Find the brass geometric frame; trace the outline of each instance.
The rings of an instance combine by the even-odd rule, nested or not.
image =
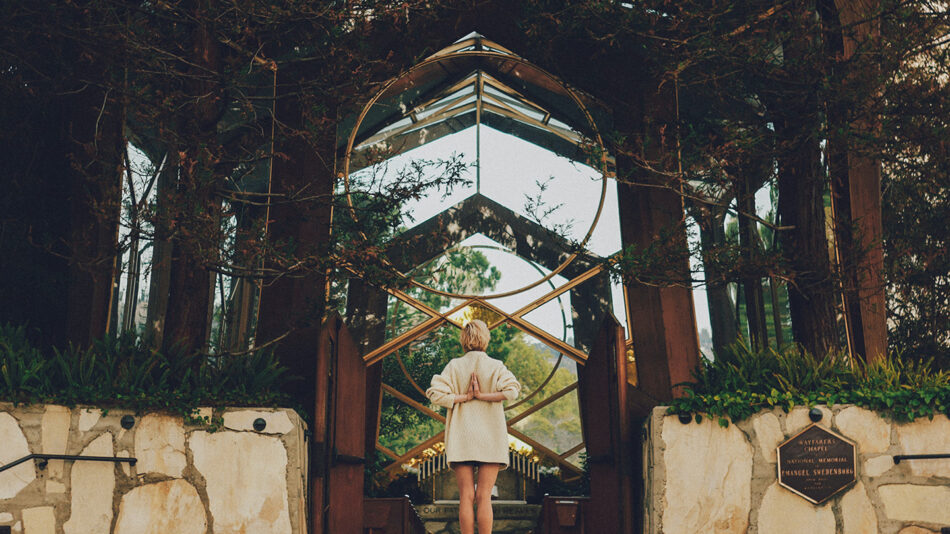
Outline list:
[[[392,288],[384,288],[389,294],[429,316],[426,320],[365,355],[364,362],[367,366],[374,364],[423,336],[446,324],[458,325],[449,316],[474,304],[496,313],[499,318],[487,326],[492,329],[507,323],[532,336],[561,354],[565,354],[581,365],[585,363],[588,355],[522,318],[541,306],[603,272],[607,267],[607,263],[595,266],[514,312],[509,313],[479,298],[469,298],[445,312],[439,312],[403,291]],[[576,380],[545,399],[506,421],[509,434],[530,445],[558,463],[562,468],[579,475],[582,470],[565,460],[585,446],[583,442],[560,454],[548,448],[511,426],[564,396],[577,388]],[[436,442],[444,432],[439,433],[400,455],[377,443],[377,449],[394,460],[385,470],[392,472]],[[444,423],[444,417],[410,398],[387,384],[382,384],[383,390],[404,403],[431,418]],[[506,411],[515,408],[540,391],[552,377],[553,373],[528,397],[507,407]],[[381,412],[377,417],[381,422]]]
[[[411,285],[433,294],[464,300],[460,304],[443,313],[430,307],[407,293],[398,289],[384,288],[389,294],[428,316],[426,320],[364,355],[364,363],[368,366],[378,362],[421,337],[449,323],[460,327],[451,316],[468,306],[476,305],[497,314],[498,319],[489,324],[489,330],[506,323],[532,336],[562,355],[566,355],[583,366],[589,355],[524,319],[526,315],[584,282],[602,274],[614,258],[595,266],[512,313],[508,313],[487,302],[492,299],[518,294],[551,281],[579,256],[593,234],[603,212],[607,191],[607,153],[591,112],[576,92],[551,74],[496,44],[487,49],[464,50],[471,44],[471,39],[452,45],[415,65],[383,86],[363,108],[351,130],[347,141],[341,174],[351,217],[357,219],[350,193],[350,166],[357,134],[370,109],[398,81],[427,66],[456,58],[471,57],[492,58],[529,67],[549,81],[561,86],[566,94],[577,106],[588,123],[593,144],[598,148],[602,186],[597,210],[590,227],[580,244],[564,261],[539,279],[523,287],[491,295],[456,294],[426,285],[401,273]],[[483,109],[545,129],[566,141],[582,145],[585,139],[578,135],[569,135],[548,122],[551,113],[494,77],[479,74],[473,83],[477,83],[476,103],[456,106],[468,97],[454,99],[420,120],[415,116],[415,111],[439,101],[441,97],[403,112],[413,123],[360,142],[369,146],[373,141],[396,135],[470,111],[474,105],[477,118]],[[582,470],[565,460],[586,446],[583,442],[558,454],[511,426],[577,389],[576,381],[506,421],[509,433],[554,460],[565,470],[580,476]],[[443,430],[399,456],[376,441],[376,449],[395,461],[385,469],[393,473],[405,462],[444,438]],[[383,391],[430,418],[444,423],[444,417],[385,383]],[[541,121],[525,115],[483,89],[486,84],[506,97],[547,114]],[[506,408],[510,410],[524,403],[544,388],[554,375],[553,371],[540,386],[526,398]],[[472,82],[469,76],[452,86],[458,90]],[[481,101],[484,94],[495,103]],[[450,90],[441,94],[455,94]]]
[[[434,330],[447,322],[452,322],[450,316],[472,304],[477,304],[498,314],[502,318],[488,325],[490,330],[504,323],[508,323],[537,338],[552,348],[570,357],[582,365],[587,360],[587,354],[566,343],[537,326],[527,321],[522,317],[584,282],[602,273],[606,268],[605,263],[594,267],[512,313],[505,312],[479,297],[469,298],[446,312],[439,312],[401,290],[390,288],[384,288],[388,293],[429,316],[429,319],[364,355],[364,363],[369,366],[410,343],[417,338]]]
[[[520,64],[534,69],[543,76],[564,88],[567,94],[578,107],[586,118],[593,134],[593,140],[600,152],[601,194],[596,212],[590,227],[578,248],[582,249],[592,236],[602,213],[607,193],[607,152],[592,115],[581,99],[572,89],[548,72],[518,56],[499,53],[491,50],[453,50],[448,52],[438,53],[415,65],[400,76],[393,78],[378,91],[370,101],[366,103],[352,128],[348,137],[341,175],[351,218],[355,221],[359,220],[350,193],[350,164],[358,130],[369,111],[375,104],[396,82],[416,71],[440,62],[462,57],[479,57],[494,58]],[[485,300],[514,295],[535,287],[551,279],[565,269],[580,255],[576,250],[571,254],[558,266],[545,276],[525,286],[505,292],[483,296],[467,294],[457,294],[432,287],[406,277],[411,284],[432,293],[446,297],[467,299],[478,298]],[[384,259],[388,267],[395,268]]]

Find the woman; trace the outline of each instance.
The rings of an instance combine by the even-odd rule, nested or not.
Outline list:
[[[440,374],[433,376],[430,387],[426,393],[431,402],[447,408],[445,427],[445,449],[448,463],[455,473],[459,489],[459,520],[462,534],[473,534],[476,520],[473,505],[477,506],[478,534],[491,534],[493,515],[491,505],[491,493],[499,470],[507,467],[509,462],[507,428],[502,402],[513,400],[520,394],[521,385],[503,363],[490,357],[484,352],[490,340],[490,332],[482,320],[472,320],[464,326],[461,335],[461,343],[465,354],[450,361]],[[477,489],[475,483],[475,467],[477,471]]]

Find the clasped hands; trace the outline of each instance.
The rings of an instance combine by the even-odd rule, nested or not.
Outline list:
[[[488,394],[481,392],[479,385],[477,375],[473,371],[470,382],[469,388],[465,394],[457,395],[456,398],[456,403],[462,403],[467,402],[473,399],[488,400],[483,397]]]

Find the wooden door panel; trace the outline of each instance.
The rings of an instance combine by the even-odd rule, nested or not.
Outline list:
[[[578,370],[579,391],[583,429],[590,471],[590,522],[593,532],[634,533],[634,499],[632,478],[634,474],[630,456],[634,449],[626,410],[627,390],[624,337],[622,328],[612,315],[607,315],[600,330],[586,364]]]
[[[316,478],[312,487],[313,533],[318,534],[358,534],[362,532],[363,510],[363,482],[365,445],[366,369],[357,346],[341,318],[335,315],[328,318],[323,324],[318,352],[317,401],[317,415],[314,426],[314,452],[321,457],[313,460],[324,468],[315,470],[322,477]]]

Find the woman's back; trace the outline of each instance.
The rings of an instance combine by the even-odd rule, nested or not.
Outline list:
[[[491,534],[493,515],[491,503],[491,489],[494,485],[499,469],[508,466],[508,451],[507,428],[502,400],[513,401],[520,392],[520,383],[501,361],[490,358],[484,351],[490,342],[490,331],[483,321],[476,319],[467,323],[462,329],[460,340],[462,347],[467,351],[464,355],[449,362],[440,374],[434,375],[426,395],[433,403],[447,408],[445,427],[445,448],[447,460],[455,473],[459,488],[459,523],[463,534],[474,534],[475,519],[473,505],[478,502],[478,523],[481,534]],[[475,465],[478,470],[477,489],[474,480]]]
[[[513,400],[520,392],[520,385],[503,363],[490,357],[485,352],[471,351],[449,362],[441,374],[434,376],[427,395],[432,402],[448,408],[446,418],[445,443],[448,463],[471,461],[508,464],[508,442],[503,403],[483,401],[475,399],[464,403],[454,403],[454,396],[465,393],[470,387],[472,373],[476,374],[481,390],[485,393],[502,392],[507,400]]]

